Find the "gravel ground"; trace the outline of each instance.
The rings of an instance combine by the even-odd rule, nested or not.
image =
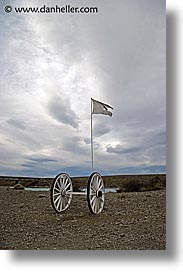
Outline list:
[[[29,249],[29,250],[42,249],[51,250],[55,249],[62,250],[66,249],[77,250],[162,250],[166,249],[166,190],[146,192],[120,193],[107,193],[105,196],[105,209],[100,215],[90,215],[85,196],[74,196],[69,209],[62,214],[55,213],[51,206],[49,192],[41,191],[37,192],[33,191],[16,190],[6,187],[0,186],[0,228],[1,232],[0,237],[0,249],[16,250]]]

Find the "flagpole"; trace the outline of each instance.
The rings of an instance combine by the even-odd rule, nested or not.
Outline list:
[[[93,133],[92,128],[93,124],[92,126],[93,123],[92,118],[92,97],[91,100],[91,155],[92,169],[92,173],[93,171],[93,160],[94,162],[93,153]]]

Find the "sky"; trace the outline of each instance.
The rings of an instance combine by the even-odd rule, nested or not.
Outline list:
[[[97,14],[18,14],[14,12],[8,13],[3,12],[5,1],[1,1],[0,6],[0,136],[0,176],[15,176],[52,177],[61,172],[66,172],[73,176],[82,176],[91,174],[90,113],[91,97],[95,99],[110,105],[114,108],[112,117],[101,115],[93,115],[94,165],[94,170],[106,175],[129,174],[166,173],[166,168],[166,15],[165,0],[83,0],[71,1],[59,0],[24,1],[16,0],[16,6],[63,6],[67,4],[76,6],[95,6],[99,9]],[[15,6],[15,1],[9,0],[8,4]]]

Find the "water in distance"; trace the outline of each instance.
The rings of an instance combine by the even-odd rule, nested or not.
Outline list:
[[[50,191],[50,188],[42,187],[25,187],[24,190],[27,191]],[[105,193],[110,193],[108,192],[116,193],[118,189],[119,188],[105,188]],[[87,188],[83,188],[79,191],[86,192],[87,192]]]

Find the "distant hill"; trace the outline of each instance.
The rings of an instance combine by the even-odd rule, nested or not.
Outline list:
[[[149,174],[145,175],[120,175],[106,176],[102,176],[102,177],[104,181],[105,187],[109,187],[118,188],[120,193],[121,192],[146,191],[156,190],[164,188],[166,188],[166,174]],[[26,187],[33,187],[37,186],[42,187],[50,187],[51,183],[53,182],[53,178],[46,178],[14,177],[0,176],[0,186],[13,186],[18,183],[19,183]],[[87,185],[88,177],[72,177],[71,176],[74,189],[74,190],[78,190],[80,188],[86,187]]]

